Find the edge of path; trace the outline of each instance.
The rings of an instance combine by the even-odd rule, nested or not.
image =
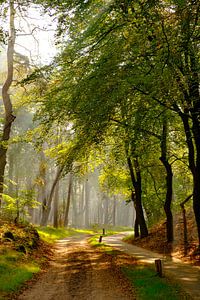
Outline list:
[[[121,240],[131,232],[124,232],[115,235],[103,237],[103,243],[116,249],[126,253],[132,256],[141,262],[152,266],[155,265],[155,259],[160,259],[162,260],[164,275],[165,277],[170,279],[179,284],[186,293],[190,295],[194,299],[200,299],[200,267],[192,266],[187,263],[185,263],[178,259],[173,257],[167,257],[162,254],[160,254],[126,243]]]

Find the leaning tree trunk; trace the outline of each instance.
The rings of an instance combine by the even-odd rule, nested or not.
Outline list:
[[[50,193],[48,199],[47,204],[44,210],[43,211],[42,218],[41,216],[41,221],[40,225],[42,226],[46,226],[48,221],[50,212],[51,210],[51,206],[53,199],[54,194],[56,186],[60,178],[62,173],[63,167],[59,167],[57,171],[57,173],[53,182]]]
[[[14,21],[15,15],[14,2],[15,1],[11,0],[9,2],[10,13],[9,18],[9,25],[10,29],[8,41],[7,54],[7,77],[3,85],[2,90],[2,98],[5,111],[5,115],[4,122],[3,132],[0,145],[0,204],[1,206],[2,195],[3,191],[4,177],[6,162],[7,147],[5,144],[9,139],[10,138],[11,128],[13,122],[15,118],[13,114],[12,107],[12,105],[9,93],[9,89],[11,86],[13,79],[14,50],[15,40],[15,28]]]
[[[163,123],[163,128],[161,142],[161,155],[160,160],[163,164],[165,168],[166,172],[166,190],[167,188],[164,208],[166,216],[166,224],[167,238],[167,242],[172,242],[174,238],[173,231],[173,217],[171,209],[172,198],[172,194],[173,188],[172,189],[173,178],[173,174],[171,165],[168,160],[167,157],[167,121],[166,116],[164,116]]]

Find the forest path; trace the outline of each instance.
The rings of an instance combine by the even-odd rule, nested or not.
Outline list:
[[[103,242],[108,245],[116,249],[126,253],[136,258],[141,262],[146,264],[155,265],[155,259],[161,259],[163,263],[164,276],[175,282],[179,284],[186,293],[191,296],[192,299],[200,299],[200,267],[193,266],[187,263],[185,263],[178,259],[174,257],[167,257],[161,254],[156,253],[133,245],[126,243],[122,241],[123,237],[131,233],[122,233],[116,235],[105,237],[103,238]]]
[[[71,237],[58,241],[55,248],[53,261],[50,262],[50,266],[46,272],[40,275],[37,281],[32,286],[25,290],[22,294],[18,296],[17,300],[69,300],[73,299],[86,300],[118,300],[135,299],[131,285],[113,265],[111,256],[98,251],[88,245],[86,236],[81,236],[77,237]]]

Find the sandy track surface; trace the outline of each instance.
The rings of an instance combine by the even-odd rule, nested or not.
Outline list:
[[[54,260],[50,262],[50,266],[46,272],[40,276],[38,280],[29,288],[19,295],[18,300],[69,300],[73,299],[86,300],[117,300],[136,299],[129,283],[123,276],[117,267],[113,263],[111,256],[97,251],[88,245],[85,237],[81,237],[77,238],[73,237],[59,241],[56,246]]]

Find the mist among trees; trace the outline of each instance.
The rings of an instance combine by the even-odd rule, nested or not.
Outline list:
[[[0,78],[2,90],[1,105],[0,182],[1,206],[1,215],[16,221],[22,220],[42,225],[82,227],[113,225],[133,227],[135,236],[146,237],[149,227],[162,219],[166,221],[166,237],[168,242],[173,242],[173,216],[181,210],[180,204],[189,196],[193,195],[187,205],[193,210],[200,245],[200,80],[199,76],[200,60],[199,37],[199,1],[116,1],[17,1],[1,1],[2,26],[0,31],[1,45],[1,74]],[[33,36],[33,40],[40,42],[40,32],[49,31],[48,24],[50,17],[55,26],[54,39],[56,50],[55,56],[46,64],[38,58],[33,60],[30,53],[34,51],[30,43],[29,52],[19,51],[18,46],[19,37]],[[33,21],[33,10],[41,17],[41,25],[46,19],[47,25],[40,28]],[[30,26],[19,26],[21,20]]]

